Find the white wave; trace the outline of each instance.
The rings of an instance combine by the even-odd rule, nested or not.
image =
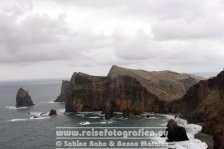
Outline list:
[[[174,119],[176,117],[173,115],[165,114],[161,114],[159,115],[164,116],[168,119]]]
[[[39,116],[45,114],[44,112],[30,112],[27,114],[35,116]]]
[[[57,112],[60,114],[64,114],[65,113],[65,109],[57,109]]]
[[[110,120],[104,120],[106,121],[101,121],[100,124],[111,124],[115,122],[116,121]]]
[[[76,113],[83,114],[90,114],[95,112],[86,111],[84,112],[78,112]]]
[[[167,119],[175,119],[175,120],[178,124],[178,125],[182,126],[186,129],[187,135],[189,139],[189,141],[181,141],[173,142],[173,144],[168,143],[168,145],[170,148],[181,149],[206,149],[208,147],[206,143],[201,141],[201,140],[193,138],[195,137],[193,136],[202,130],[202,127],[198,125],[194,124],[187,124],[189,123],[185,120],[180,118],[174,118],[174,116],[172,115],[164,115],[162,116],[166,116]],[[167,138],[155,138],[156,140],[160,142],[165,143]],[[163,125],[165,124],[160,124]]]
[[[90,125],[90,122],[86,121],[87,122],[81,122],[78,124],[83,125]]]
[[[149,112],[143,112],[145,113],[139,115],[144,116],[150,115],[148,116],[154,116],[156,114]]]
[[[53,101],[49,101],[46,103],[52,103],[53,104],[58,102]]]
[[[32,116],[34,117],[30,117],[30,120],[38,120],[45,119],[49,119],[51,117],[36,117]]]
[[[95,119],[100,118],[102,117],[96,116],[92,116],[94,117],[90,117],[88,118]]]
[[[29,119],[20,118],[22,119],[17,118],[19,119],[12,119],[7,121],[13,122],[20,121],[25,121]]]
[[[76,116],[82,117],[86,117],[85,116],[84,112],[83,114],[81,113],[77,113]]]
[[[10,106],[6,106],[5,108],[12,110],[16,110],[30,108],[28,107],[22,107]]]
[[[151,116],[149,117],[144,117],[147,119],[159,119],[153,116]]]
[[[127,117],[125,118],[123,117],[118,118],[122,120],[127,120],[129,118]]]
[[[124,113],[120,112],[114,112],[114,114],[122,115]]]

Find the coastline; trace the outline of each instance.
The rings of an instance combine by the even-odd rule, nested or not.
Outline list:
[[[201,130],[199,131],[195,134],[194,133],[194,138],[206,143],[207,145],[207,149],[214,149],[214,143],[215,143],[213,139],[213,136],[202,132],[203,124],[204,123],[195,123],[197,124],[193,124],[193,125],[201,127]],[[188,124],[188,122],[184,117],[180,117],[180,119],[187,122]]]
[[[175,118],[175,116],[171,114],[172,115],[166,114],[161,114],[167,117],[167,119],[174,119],[177,123],[179,126],[183,126],[186,129],[188,138],[189,138],[189,141],[178,141],[173,143],[175,144],[170,147],[185,147],[187,146],[189,148],[206,149],[213,149],[213,145],[214,143],[212,137],[213,136],[210,136],[201,132],[202,128],[203,127],[199,124],[197,124],[187,123],[189,122],[182,117],[179,117]]]
[[[196,135],[195,133],[195,138],[201,140],[201,141],[206,143],[208,145],[208,149],[213,149],[214,147],[214,143],[213,136],[200,132],[199,131]]]

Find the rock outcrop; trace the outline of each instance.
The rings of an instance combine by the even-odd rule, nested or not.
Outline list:
[[[187,136],[185,128],[181,126],[178,126],[176,122],[172,119],[168,121],[167,127],[168,135],[168,140],[166,140],[170,142],[177,141],[184,141],[189,140]]]
[[[190,122],[195,123],[203,123],[203,127],[202,132],[207,133],[215,137],[214,138],[215,143],[214,148],[224,148],[224,142],[223,144],[224,136],[224,82],[224,71],[222,71],[215,77],[211,78],[207,80],[200,81],[200,82],[189,89],[186,94],[182,99],[178,101],[173,103],[171,109],[172,112],[178,112],[183,114],[185,118],[187,118]]]
[[[122,112],[123,118],[128,118],[129,114],[129,109],[124,109]]]
[[[65,92],[65,96],[68,97],[65,108],[67,112],[93,111],[98,111],[102,110],[103,113],[106,113],[109,105],[113,102],[113,110],[115,111],[122,112],[127,110],[131,113],[136,114],[140,114],[146,111],[151,112],[165,112],[166,108],[165,106],[165,102],[160,101],[156,96],[152,94],[145,88],[134,78],[126,76],[119,76],[115,78],[108,77],[104,77],[92,76],[86,74],[80,73],[74,73],[71,79],[70,84],[70,88]]]
[[[57,114],[56,110],[52,109],[51,109],[49,113],[49,116],[53,116],[57,115]]]
[[[32,100],[31,97],[27,91],[21,88],[20,88],[17,93],[16,98],[16,105],[17,107],[28,106],[33,106],[34,105]]]
[[[105,114],[105,120],[110,120],[113,116],[113,104],[110,102],[107,103],[110,104],[106,107]]]
[[[170,111],[170,101],[176,100],[177,98],[182,96],[189,87],[196,83],[200,79],[195,76],[184,74],[180,74],[173,72],[168,71],[154,72],[149,72],[141,70],[134,70],[122,68],[117,66],[113,66],[108,74],[108,76],[106,77],[93,76],[82,73],[77,73],[75,72],[72,76],[70,81],[62,81],[61,93],[56,100],[58,102],[66,102],[66,112],[73,112],[88,111],[101,110],[105,112],[107,108],[108,102],[113,102],[113,107],[114,111],[118,111],[123,113],[126,118],[129,114],[129,112],[134,114],[138,114],[142,113],[146,111],[155,112],[166,112]]]
[[[183,96],[190,87],[197,83],[204,78],[189,74],[172,72],[173,71],[154,71],[150,72],[142,70],[140,70],[128,69],[116,66],[112,66],[108,74],[108,77],[112,78],[116,78],[120,76],[125,76],[135,78],[144,87],[152,94],[153,94],[158,97],[159,100],[172,102],[179,99]],[[68,100],[67,93],[73,85],[70,83],[74,82],[76,73],[75,71],[70,81],[62,81],[61,92],[57,99],[54,101],[59,102],[65,102]]]
[[[116,66],[112,66],[108,74],[109,77],[115,78],[119,76],[129,76],[134,78],[139,81],[142,86],[146,88],[149,92],[155,95],[161,100],[168,101],[172,101],[180,99],[186,92],[190,87],[197,83],[204,78],[189,74],[182,73],[178,73],[166,70],[164,71],[151,71],[151,72],[143,70],[128,69]]]
[[[55,101],[56,102],[66,102],[68,98],[67,95],[68,90],[70,90],[70,81],[67,81],[63,80],[62,82],[61,89],[61,93],[60,94]]]

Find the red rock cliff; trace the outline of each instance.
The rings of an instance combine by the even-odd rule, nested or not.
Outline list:
[[[207,133],[214,136],[214,139],[215,143],[214,147],[217,148],[223,149],[224,147],[224,142],[223,144],[224,138],[224,71],[222,71],[215,77],[200,82],[189,89],[184,97],[179,101],[172,103],[171,107],[171,111],[174,112],[179,112],[183,114],[190,122],[197,123],[203,123],[203,132]]]
[[[164,112],[165,108],[163,102],[159,101],[157,97],[149,92],[134,78],[126,76],[120,76],[116,78],[92,76],[81,73],[75,73],[72,78],[70,82],[70,89],[63,93],[68,97],[66,104],[66,112],[74,112],[87,111],[102,110],[104,113],[110,103],[114,103],[113,104],[114,111],[119,111],[121,112],[128,109],[132,114],[138,114],[142,113],[146,111],[157,112]]]

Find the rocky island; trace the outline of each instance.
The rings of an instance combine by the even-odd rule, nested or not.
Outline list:
[[[27,91],[22,88],[20,88],[17,93],[16,98],[16,105],[17,107],[28,106],[33,106],[34,105],[32,100],[31,97]]]

